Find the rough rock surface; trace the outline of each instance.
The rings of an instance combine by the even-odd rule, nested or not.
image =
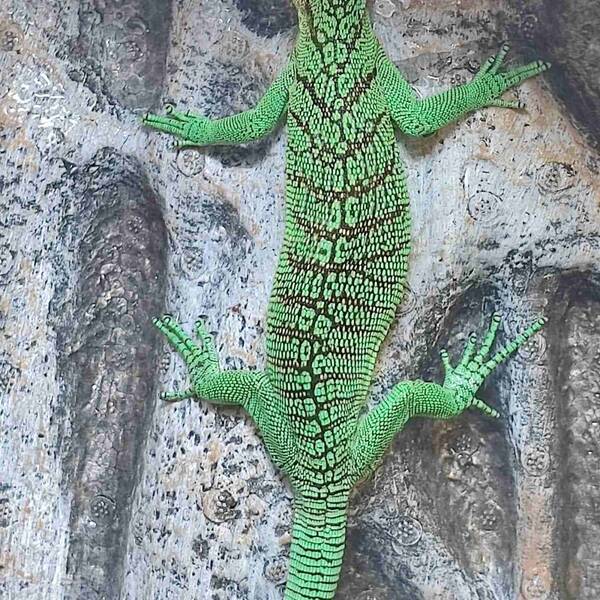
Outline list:
[[[140,128],[139,115],[168,101],[214,117],[250,108],[284,64],[293,44],[297,19],[286,0],[3,0],[0,9],[0,596],[10,598],[275,600],[281,598],[289,547],[290,493],[245,414],[200,404],[161,405],[157,393],[186,385],[185,368],[150,327],[150,318],[167,310],[189,327],[203,313],[216,333],[223,367],[262,366],[264,359],[264,317],[282,233],[284,131],[249,147],[174,151],[168,137]],[[437,350],[446,345],[456,356],[470,330],[482,331],[494,308],[505,313],[504,329],[512,334],[542,312],[550,318],[548,327],[491,378],[481,395],[503,413],[497,422],[473,413],[451,422],[413,421],[399,437],[378,472],[354,494],[340,599],[369,600],[524,600],[592,599],[600,597],[600,163],[598,8],[591,0],[439,0],[376,0],[371,7],[378,33],[390,55],[422,95],[468,79],[506,37],[514,41],[513,64],[536,57],[552,59],[555,69],[518,89],[528,112],[485,109],[423,141],[400,140],[410,175],[414,243],[407,296],[379,360],[373,402],[402,377],[440,378]]]

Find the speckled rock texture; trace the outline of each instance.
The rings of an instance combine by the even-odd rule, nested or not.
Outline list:
[[[168,310],[190,328],[197,316],[206,314],[225,368],[260,367],[264,364],[264,318],[283,229],[284,131],[248,147],[174,151],[172,139],[140,127],[139,115],[168,101],[216,118],[251,107],[284,65],[295,40],[296,16],[287,0],[3,0],[0,9],[0,597],[14,599],[145,599],[280,600],[290,542],[291,494],[280,473],[273,468],[249,418],[240,412],[189,402],[165,405],[157,393],[186,385],[185,367],[152,329],[149,319]],[[370,4],[376,29],[390,56],[423,96],[468,79],[505,38],[513,42],[512,64],[535,58],[550,59],[555,68],[512,93],[527,103],[527,112],[485,109],[423,141],[398,140],[410,174],[413,238],[408,294],[381,354],[373,390],[373,403],[399,379],[420,377],[440,380],[438,350],[445,345],[456,356],[470,330],[482,331],[493,309],[503,311],[505,335],[512,334],[542,312],[551,319],[545,330],[490,378],[481,395],[503,414],[497,422],[474,412],[452,422],[413,421],[398,438],[377,473],[353,495],[345,565],[338,596],[342,600],[592,600],[600,597],[600,89],[599,4],[590,0],[377,0]]]

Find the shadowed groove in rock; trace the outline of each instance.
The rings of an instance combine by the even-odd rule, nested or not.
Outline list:
[[[130,109],[147,109],[156,104],[161,92],[169,43],[169,33],[171,21],[171,0],[121,0],[115,1],[83,0],[79,5],[79,36],[71,48],[71,57],[80,58],[83,63],[85,85],[100,98],[105,95]]]
[[[560,589],[560,597],[565,599],[600,598],[600,547],[597,542],[600,535],[600,503],[597,492],[600,487],[600,276],[583,273],[574,273],[561,277],[557,295],[558,303],[555,311],[556,347],[552,348],[553,369],[556,374],[555,389],[558,395],[556,431],[559,437],[556,456],[560,494],[557,498],[555,547],[558,572],[556,579]]]
[[[446,421],[425,420],[415,424],[413,443],[421,446],[416,458],[419,463],[418,472],[424,496],[431,505],[440,534],[478,594],[491,593],[513,595],[514,558],[517,545],[517,503],[515,488],[513,450],[508,429],[506,386],[499,385],[506,367],[500,364],[486,379],[476,396],[501,413],[500,419],[493,419],[474,409],[469,410],[459,418]],[[492,314],[497,311],[504,315],[491,354],[508,341],[507,327],[513,318],[503,305],[499,290],[490,283],[474,283],[457,296],[443,318],[436,326],[440,333],[437,344],[432,345],[424,378],[440,382],[444,380],[438,351],[448,349],[452,365],[456,365],[464,350],[469,333],[474,332],[480,345],[489,327]],[[479,564],[482,555],[487,556],[489,577],[480,578]],[[452,594],[449,587],[445,593]]]
[[[416,584],[411,581],[413,575],[400,558],[396,567],[396,572],[389,578],[384,559],[394,553],[390,552],[389,539],[382,543],[382,533],[380,529],[372,527],[370,523],[362,522],[348,531],[346,554],[343,567],[343,574],[336,596],[336,600],[347,600],[355,598],[362,600],[424,600],[424,596]]]
[[[242,13],[242,21],[247,28],[258,35],[266,37],[271,37],[290,29],[297,24],[297,17],[296,12],[290,0],[234,0],[238,8]]]
[[[143,443],[155,401],[155,374],[159,343],[150,319],[163,311],[167,245],[167,237],[157,198],[144,180],[137,163],[105,149],[74,173],[69,189],[81,196],[72,200],[81,210],[75,212],[74,221],[64,225],[63,236],[74,239],[77,277],[70,308],[55,316],[58,322],[59,366],[65,388],[65,407],[71,426],[71,437],[64,445],[66,472],[64,486],[71,499],[69,554],[67,568],[71,593],[78,598],[119,598],[131,500]]]
[[[600,93],[600,47],[597,43],[597,24],[600,17],[600,4],[594,0],[511,0],[511,4],[518,10],[518,27],[512,28],[511,35],[529,47],[527,54],[537,58],[541,56],[554,64],[545,76],[552,86],[554,92],[588,135],[588,139],[596,149],[600,147],[600,104],[598,100]]]

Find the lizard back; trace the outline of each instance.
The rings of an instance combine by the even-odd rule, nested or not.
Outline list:
[[[335,428],[336,422],[352,423],[365,401],[378,351],[401,301],[409,248],[409,213],[404,168],[396,149],[393,125],[383,96],[376,84],[376,59],[379,48],[367,15],[353,31],[320,44],[316,31],[301,31],[294,55],[294,80],[291,86],[287,122],[285,233],[268,310],[267,327],[267,371],[302,439],[327,430],[342,439],[351,433]]]

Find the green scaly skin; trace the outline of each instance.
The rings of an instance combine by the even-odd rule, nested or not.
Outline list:
[[[395,147],[395,126],[410,136],[426,136],[471,111],[488,106],[523,108],[522,104],[501,99],[502,93],[550,67],[539,61],[506,72],[500,69],[508,48],[505,44],[497,56],[489,59],[472,81],[421,101],[387,57],[373,33],[364,0],[294,0],[299,13],[299,37],[289,63],[254,109],[217,121],[167,108],[167,116],[145,115],[144,124],[180,137],[180,145],[236,144],[255,140],[271,132],[287,113],[286,192],[285,235],[268,310],[266,371],[221,371],[212,338],[200,321],[197,325],[198,346],[169,315],[153,321],[187,363],[192,383],[188,391],[162,395],[167,400],[198,398],[219,404],[242,405],[255,420],[273,461],[286,472],[296,494],[290,563],[284,599],[325,600],[334,598],[343,557],[348,499],[351,488],[373,470],[395,436],[411,417],[453,418],[472,406],[493,417],[499,414],[474,396],[487,375],[544,325],[541,318],[503,348],[490,353],[501,318],[496,313],[480,347],[472,334],[457,367],[452,367],[445,350],[441,355],[446,375],[442,385],[418,380],[398,383],[374,410],[362,415],[378,352],[403,296],[410,244],[410,219],[405,170]]]

